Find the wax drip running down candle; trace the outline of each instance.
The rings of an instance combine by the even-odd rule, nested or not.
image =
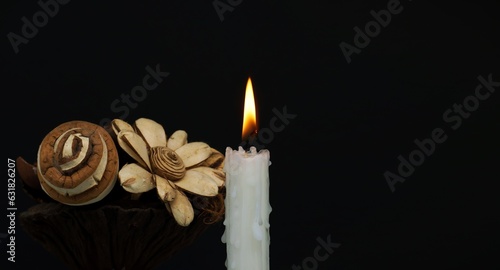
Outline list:
[[[272,211],[269,201],[269,177],[268,168],[270,164],[270,152],[264,149],[257,152],[255,147],[251,147],[250,152],[244,151],[241,145],[238,150],[232,150],[229,146],[226,150],[226,160],[224,169],[226,173],[226,196],[225,203],[226,215],[224,223],[225,231],[222,237],[222,242],[227,244],[227,253],[226,268],[232,270],[269,270],[269,253],[270,237],[269,230],[270,226],[269,215]]]
[[[270,152],[264,148],[258,152],[255,147],[251,147],[249,151],[245,151],[241,146],[236,151],[227,146],[225,158],[224,169],[226,177],[225,220],[224,219],[225,230],[221,240],[226,244],[227,253],[226,268],[230,270],[269,270],[269,261],[270,230],[269,215],[272,211],[269,201],[269,180]],[[255,104],[252,85],[249,77],[247,85],[245,97],[244,119],[242,135],[243,139],[256,132],[257,128]]]

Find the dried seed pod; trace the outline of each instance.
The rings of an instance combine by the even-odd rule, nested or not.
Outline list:
[[[110,134],[103,128],[95,124],[84,121],[69,121],[58,126],[46,135],[40,144],[37,157],[37,173],[42,189],[53,199],[67,205],[84,205],[96,202],[104,198],[113,188],[117,178],[119,164],[117,150]]]
[[[124,166],[119,173],[120,181],[124,189],[135,194],[139,194],[153,189],[153,182],[159,197],[164,203],[167,209],[179,225],[188,226],[194,218],[194,211],[190,202],[191,196],[195,197],[199,196],[214,197],[219,194],[219,188],[225,185],[225,174],[223,170],[224,155],[203,142],[194,142],[188,143],[187,134],[184,130],[177,130],[167,139],[166,132],[160,124],[150,119],[140,117],[132,126],[119,119],[113,120],[113,129],[116,134],[118,143],[122,149],[138,162],[138,164]],[[189,199],[185,193],[189,193]]]
[[[153,147],[151,150],[150,159],[152,170],[154,173],[172,181],[180,180],[185,175],[186,171],[183,161],[178,155],[178,154],[167,147]]]

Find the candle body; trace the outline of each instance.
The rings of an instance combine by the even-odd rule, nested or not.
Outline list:
[[[257,153],[255,147],[251,147],[250,152],[244,151],[241,146],[237,151],[227,147],[224,168],[226,176],[225,221],[224,219],[225,230],[221,241],[226,244],[227,252],[226,267],[230,270],[269,270],[269,249],[270,241],[269,226],[269,215],[271,211],[269,200],[269,176],[270,154],[268,150],[261,150]]]

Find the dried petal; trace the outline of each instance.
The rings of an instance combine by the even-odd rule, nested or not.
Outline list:
[[[133,127],[128,123],[121,119],[117,118],[118,119],[113,119],[111,123],[112,128],[116,136],[121,132],[119,131],[125,130],[134,131]]]
[[[179,181],[175,182],[176,186],[188,192],[204,196],[214,196],[218,194],[218,186],[216,182],[209,176],[207,174],[192,170],[188,170],[183,178]]]
[[[194,210],[188,198],[183,192],[179,190],[175,190],[176,194],[174,200],[170,202],[165,203],[169,211],[173,216],[177,223],[181,226],[187,226],[193,221],[194,217]]]
[[[217,150],[213,148],[211,148],[212,153],[211,154],[208,158],[196,166],[204,166],[213,168],[221,170],[223,169],[224,165],[225,158],[223,154]]]
[[[165,202],[169,201],[173,201],[176,195],[175,188],[175,184],[174,184],[170,181],[158,175],[154,175],[156,184],[157,192],[161,200]]]
[[[129,130],[121,130],[117,136],[118,142],[122,149],[130,155],[135,160],[145,167],[150,169],[151,167],[149,159],[148,150],[146,143],[138,134]]]
[[[187,143],[187,133],[183,130],[177,130],[170,136],[167,143],[167,147],[175,151],[176,150]]]
[[[212,153],[211,149],[209,145],[203,142],[193,142],[184,145],[176,150],[175,151],[182,159],[186,168],[196,165],[205,160],[209,157]]]
[[[118,174],[120,181],[122,187],[127,191],[133,193],[141,193],[146,192],[154,188],[155,186],[153,175],[142,167],[134,163],[129,164],[125,164],[120,170]]]
[[[135,129],[138,134],[143,138],[150,148],[158,146],[166,146],[167,142],[167,136],[163,127],[163,126],[158,123],[157,122],[147,118],[140,118],[135,121]]]
[[[206,174],[207,175],[215,182],[216,182],[217,186],[224,186],[225,182],[225,172],[221,170],[204,166],[199,166],[201,167],[195,167],[191,169],[190,170],[190,171],[194,171]]]

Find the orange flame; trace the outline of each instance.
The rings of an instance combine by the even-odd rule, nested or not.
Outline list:
[[[249,77],[247,82],[245,95],[244,110],[243,121],[242,136],[242,140],[246,140],[249,136],[254,136],[257,132],[256,108],[252,84],[250,77]]]

